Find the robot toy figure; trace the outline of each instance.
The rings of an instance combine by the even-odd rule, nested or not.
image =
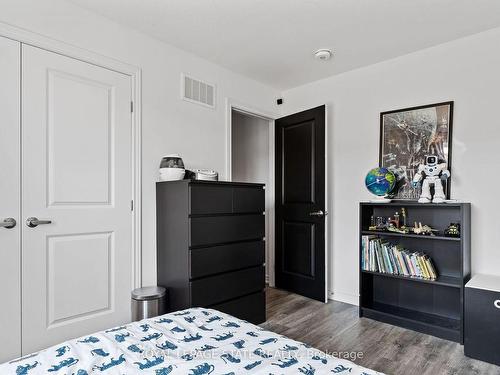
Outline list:
[[[412,183],[414,188],[417,188],[422,180],[423,178],[422,187],[422,191],[418,203],[431,203],[431,199],[433,203],[443,203],[446,197],[445,196],[442,181],[446,181],[450,177],[450,173],[446,168],[447,166],[445,162],[440,161],[436,155],[426,156],[426,163],[419,165],[418,170],[413,179]],[[434,187],[434,196],[432,199],[430,188],[432,184]]]

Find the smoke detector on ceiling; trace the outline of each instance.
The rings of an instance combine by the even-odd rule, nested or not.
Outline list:
[[[314,57],[318,60],[325,61],[329,60],[332,56],[333,52],[329,49],[320,49],[314,52]]]

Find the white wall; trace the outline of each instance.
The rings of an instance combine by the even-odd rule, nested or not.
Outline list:
[[[329,146],[329,179],[331,199],[328,209],[332,216],[330,221],[333,245],[330,267],[331,271],[330,290],[336,299],[357,304],[358,284],[358,201],[371,198],[364,186],[363,180],[366,172],[378,164],[379,132],[379,113],[383,111],[450,100],[456,101],[453,129],[452,170],[452,197],[472,202],[472,273],[486,273],[500,275],[500,222],[498,213],[500,208],[497,191],[500,185],[500,128],[498,112],[500,105],[500,28],[490,31],[417,52],[412,54],[308,84],[285,92],[283,114],[287,114],[326,103],[328,107]]]
[[[269,121],[261,118],[244,114],[233,110],[232,113],[232,130],[231,134],[232,140],[232,144],[231,148],[232,154],[231,167],[232,181],[263,183],[268,187],[269,179]],[[269,234],[270,230],[269,224],[270,212],[270,208],[275,205],[270,202],[270,196],[268,188],[266,191],[266,213],[265,218],[266,238],[270,238]],[[269,268],[271,264],[271,259],[269,251],[274,248],[267,240],[266,245],[266,276],[268,281],[270,276]]]
[[[155,184],[159,162],[163,154],[178,153],[182,155],[187,166],[191,168],[203,167],[218,170],[224,178],[225,160],[225,98],[230,97],[249,106],[267,111],[274,111],[274,100],[278,92],[262,84],[243,77],[176,48],[160,42],[61,0],[0,0],[0,21],[38,33],[142,68],[142,114],[143,162],[142,166],[143,204],[143,284],[148,285],[156,283],[155,198]],[[217,84],[217,109],[213,110],[180,100],[180,72],[189,73]]]

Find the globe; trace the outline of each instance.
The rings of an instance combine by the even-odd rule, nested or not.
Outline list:
[[[382,167],[378,167],[369,171],[365,179],[365,184],[368,190],[373,194],[380,197],[383,197],[389,194],[394,188],[396,184],[396,175],[386,168]]]

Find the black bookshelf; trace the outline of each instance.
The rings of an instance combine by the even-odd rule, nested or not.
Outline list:
[[[454,341],[463,344],[464,297],[465,285],[470,278],[471,262],[471,243],[470,232],[471,208],[470,203],[428,204],[420,204],[413,202],[396,201],[389,203],[360,203],[359,255],[360,283],[359,316],[366,317]],[[366,235],[377,236],[391,243],[398,244],[411,251],[420,251],[429,255],[438,273],[438,279],[432,280],[362,270],[361,262],[362,246],[362,237]],[[396,211],[401,215],[401,207],[407,210],[407,225],[412,227],[414,222],[421,222],[439,230],[438,236],[429,236],[381,231],[370,231],[371,216],[392,217]],[[461,224],[461,238],[444,237],[443,232],[451,222]]]

